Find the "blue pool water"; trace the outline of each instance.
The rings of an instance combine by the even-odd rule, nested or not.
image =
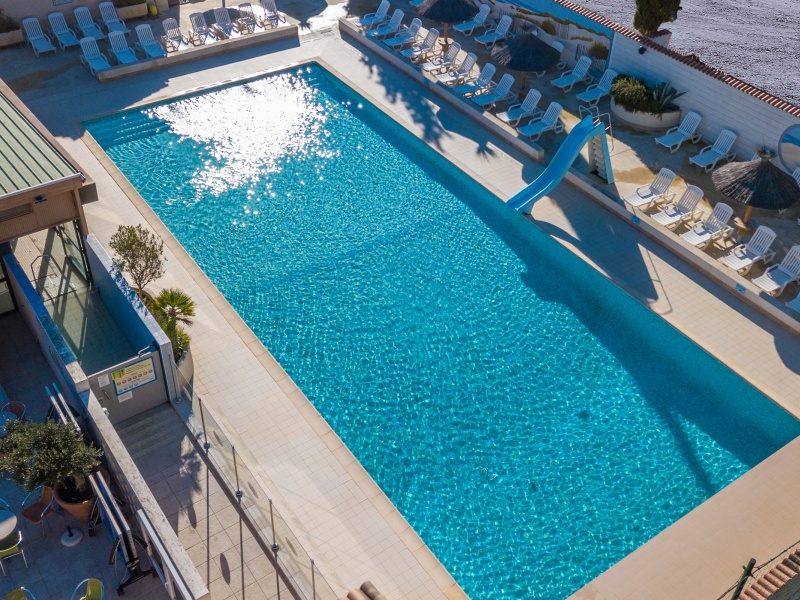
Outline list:
[[[318,66],[309,66],[246,83],[89,122],[91,133],[332,426],[472,599],[527,598],[563,599],[799,434],[798,423],[734,374],[430,150]]]

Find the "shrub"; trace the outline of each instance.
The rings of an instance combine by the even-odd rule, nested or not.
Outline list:
[[[663,23],[674,21],[677,17],[677,12],[681,9],[680,0],[636,0],[636,9],[633,22],[635,28],[643,35],[650,36],[656,33]]]
[[[588,49],[587,53],[590,57],[601,60],[605,60],[608,58],[609,50],[608,46],[600,42],[594,42]]]
[[[642,80],[626,75],[618,75],[612,84],[611,95],[615,103],[630,112],[643,112],[661,115],[665,112],[670,112],[679,108],[672,102],[686,92],[679,93],[667,83],[661,83],[651,88]]]
[[[121,260],[115,261],[120,269],[128,272],[138,293],[142,295],[147,284],[160,278],[164,273],[163,263],[166,259],[163,255],[163,243],[158,236],[145,229],[140,225],[132,226],[121,225],[111,239],[109,245],[119,256]]]
[[[163,290],[153,299],[150,309],[164,331],[170,339],[176,360],[190,344],[190,337],[180,325],[190,325],[195,314],[195,304],[188,294],[179,289],[168,288]]]
[[[540,24],[540,28],[546,33],[550,35],[556,35],[557,31],[556,25],[551,19],[546,19]]]
[[[5,15],[4,10],[0,7],[0,33],[7,33],[13,31],[19,30],[20,26],[18,22],[12,18]]]

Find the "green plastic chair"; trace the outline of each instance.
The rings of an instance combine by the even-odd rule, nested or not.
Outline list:
[[[21,531],[16,531],[0,541],[0,569],[5,577],[6,573],[3,563],[6,560],[14,556],[21,554],[23,558],[26,568],[28,568],[27,561],[22,545],[23,540]]]
[[[93,578],[89,578],[82,581],[77,585],[72,594],[70,600],[75,600],[76,594],[78,594],[84,585],[85,583],[86,587],[85,593],[79,600],[102,600],[104,596],[104,584],[99,579]]]
[[[13,590],[4,596],[4,600],[35,600],[34,595],[30,591],[23,587]]]

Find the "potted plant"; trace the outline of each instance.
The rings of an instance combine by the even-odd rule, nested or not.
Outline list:
[[[674,101],[686,92],[678,92],[667,83],[661,83],[651,87],[644,81],[628,75],[620,75],[615,78],[611,88],[611,112],[624,123],[632,128],[647,131],[656,131],[670,128],[679,124],[681,116],[681,111]]]
[[[115,5],[117,9],[117,13],[120,19],[133,19],[146,17],[148,13],[148,8],[145,0],[115,0]]]
[[[169,338],[172,344],[175,361],[180,364],[182,356],[188,351],[190,340],[189,334],[183,329],[182,325],[191,325],[195,312],[196,305],[189,295],[179,289],[173,288],[168,288],[163,290],[153,299],[150,309],[156,319]]]
[[[23,43],[23,38],[19,23],[12,18],[5,15],[3,8],[0,8],[0,47],[4,47]]]
[[[85,443],[81,435],[70,425],[50,420],[43,423],[15,421],[7,422],[4,436],[0,440],[0,471],[29,493],[43,485],[54,488],[56,501],[76,519],[84,523],[88,520],[94,494],[86,476],[100,465],[101,450]]]

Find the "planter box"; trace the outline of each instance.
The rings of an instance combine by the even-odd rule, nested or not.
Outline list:
[[[0,47],[4,47],[21,44],[24,42],[23,37],[22,30],[16,30],[10,32],[4,33],[0,33]]]
[[[651,113],[631,112],[615,104],[612,97],[610,105],[611,113],[615,115],[622,123],[634,129],[644,131],[662,131],[678,125],[681,119],[681,111],[668,112],[661,115]]]
[[[121,7],[117,7],[116,11],[120,19],[124,20],[131,19],[143,18],[147,16],[148,12],[147,3],[142,3],[144,4]]]

